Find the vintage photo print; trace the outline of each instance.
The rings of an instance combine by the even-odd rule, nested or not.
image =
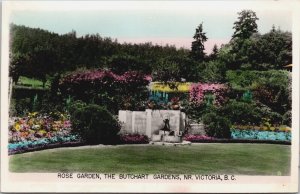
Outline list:
[[[299,140],[299,34],[300,1],[73,1],[4,1],[2,6],[1,73],[1,192],[73,192],[198,193],[235,193],[296,192],[298,188]]]

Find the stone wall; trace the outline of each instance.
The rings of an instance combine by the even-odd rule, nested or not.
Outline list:
[[[148,109],[145,111],[131,111],[119,110],[119,120],[122,124],[120,133],[124,134],[129,132],[130,134],[135,133],[147,135],[149,137],[150,137],[164,127],[164,119],[169,119],[169,122],[171,131],[175,131],[175,134],[178,134],[180,130],[184,131],[185,125],[185,121],[186,117],[185,113],[178,110],[154,110]]]
[[[190,124],[191,127],[189,131],[188,132],[189,134],[198,135],[206,135],[205,129],[204,128],[204,124],[202,123],[194,123]]]

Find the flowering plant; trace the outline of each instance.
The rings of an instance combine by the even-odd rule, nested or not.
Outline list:
[[[121,143],[128,144],[145,144],[149,143],[149,139],[146,135],[132,134],[124,134],[126,135],[121,135],[120,138]]]
[[[251,130],[268,131],[272,131],[279,132],[281,131],[286,132],[290,132],[291,130],[291,128],[284,125],[272,125],[270,124],[269,126],[265,126],[264,124],[259,125],[261,126],[249,125],[234,125],[233,124],[232,129],[239,130]]]
[[[190,96],[190,101],[195,104],[200,104],[204,103],[206,94],[211,94],[216,98],[214,98],[212,103],[217,106],[222,104],[223,103],[227,100],[225,96],[228,90],[228,86],[224,84],[218,84],[200,83],[193,83],[192,85],[191,83]]]
[[[198,142],[204,140],[214,140],[215,138],[204,135],[194,135],[188,134],[184,136],[183,139],[187,141],[194,142]]]
[[[11,143],[8,144],[8,147],[9,153],[19,152],[21,151],[25,151],[31,148],[41,147],[41,146],[45,147],[50,144],[61,143],[74,142],[78,142],[79,139],[78,136],[74,135],[69,135],[65,136],[58,136],[47,138],[42,138],[35,140],[28,140]]]
[[[62,136],[69,135],[71,131],[71,124],[69,120],[68,121],[68,116],[61,113],[41,114],[37,112],[32,112],[34,113],[30,113],[25,117],[14,117],[10,119],[9,126],[9,142],[29,141],[33,141],[42,138],[48,138],[56,136]],[[56,114],[55,118],[49,115],[52,114]]]
[[[232,139],[250,139],[267,140],[271,140],[276,141],[274,140],[285,141],[291,141],[291,134],[290,132],[286,132],[280,131],[281,132],[269,131],[251,130],[242,130],[232,129],[231,131],[231,135]]]
[[[60,80],[60,85],[63,89],[67,89],[73,86],[84,85],[89,84],[87,85],[94,86],[105,86],[105,85],[109,86],[129,84],[134,85],[147,85],[151,79],[150,75],[145,75],[141,73],[133,71],[129,71],[124,73],[123,75],[119,75],[107,70],[87,70],[89,71],[79,72],[75,72],[65,76]]]

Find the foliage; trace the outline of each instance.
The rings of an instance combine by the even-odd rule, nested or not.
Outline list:
[[[201,104],[206,102],[208,104],[213,104],[218,106],[225,102],[227,100],[225,95],[228,90],[228,88],[226,85],[222,84],[215,84],[199,83],[195,83],[191,85],[190,94],[190,101],[193,103],[197,104]],[[211,97],[213,98],[208,99],[208,94],[209,94],[213,95]]]
[[[238,16],[238,21],[234,22],[234,27],[232,28],[236,30],[235,31],[232,37],[234,38],[245,39],[250,38],[250,37],[252,34],[257,32],[257,26],[256,22],[258,19],[255,12],[250,10],[244,10],[238,13],[239,17]]]
[[[273,110],[282,114],[284,114],[287,110],[291,108],[291,102],[289,102],[288,97],[288,95],[290,94],[286,93],[286,88],[280,88],[280,86],[276,86],[269,84],[265,84],[267,85],[260,85],[255,89],[254,94],[255,99],[268,106]]]
[[[10,55],[11,59],[10,68],[10,75],[14,77],[15,83],[19,76],[27,76],[43,80],[47,76],[51,76],[57,73],[64,73],[68,71],[73,71],[81,67],[89,69],[96,68],[111,68],[114,72],[122,74],[127,71],[139,71],[143,73],[150,74],[154,65],[161,59],[169,56],[188,55],[188,50],[184,49],[177,49],[173,46],[167,45],[163,46],[155,45],[151,43],[137,44],[121,44],[110,38],[104,38],[97,34],[88,35],[76,37],[76,31],[61,35],[44,30],[35,28],[31,28],[12,24],[10,29],[11,37],[11,46]]]
[[[49,138],[59,136],[66,136],[71,134],[71,124],[67,117],[67,115],[57,112],[56,113],[44,114],[36,112],[32,112],[34,113],[30,113],[25,117],[13,117],[9,124],[9,142],[30,141],[35,141],[41,138]]]
[[[10,116],[24,116],[29,112],[35,111],[34,109],[41,111],[43,106],[43,101],[47,100],[46,99],[47,94],[47,90],[42,88],[28,87],[19,86],[15,86],[13,87],[12,88],[12,97],[10,107]],[[52,110],[54,108],[53,104],[52,106]]]
[[[277,71],[279,70],[259,71],[240,71],[242,70],[232,71],[231,70],[226,72],[226,78],[233,90],[237,91],[242,91],[242,93],[246,92],[247,90],[251,91],[253,95],[253,99],[262,103],[268,106],[275,112],[282,114],[291,109],[291,76],[289,72],[283,70]]]
[[[277,132],[267,131],[249,130],[240,130],[232,129],[231,132],[231,137],[234,139],[249,139],[268,140],[272,140],[287,141],[291,141],[291,133],[289,132]]]
[[[243,92],[242,100],[246,102],[251,102],[253,100],[253,96],[251,91],[249,90],[247,90],[244,94]]]
[[[31,104],[32,106],[31,99],[29,98],[21,98],[23,99],[15,100],[17,99],[13,99],[11,100],[10,109],[10,115],[13,116],[23,116],[27,114],[32,109]]]
[[[292,126],[292,114],[291,110],[287,111],[283,116],[283,124],[290,126]]]
[[[156,81],[170,82],[181,81],[180,66],[179,68],[180,64],[179,63],[173,60],[168,58],[164,58],[159,61],[158,62],[155,68],[152,77],[153,75],[153,80]]]
[[[289,32],[284,32],[279,29],[276,30],[274,26],[269,32],[260,36],[253,42],[253,46],[251,46],[252,52],[250,56],[250,61],[252,61],[252,69],[262,70],[273,69],[283,69],[285,65],[292,64],[292,34]]]
[[[241,130],[251,130],[266,131],[270,131],[281,132],[279,131],[287,132],[291,132],[291,128],[285,125],[272,125],[268,123],[263,123],[259,126],[247,125],[232,125],[232,129]]]
[[[234,100],[232,100],[224,106],[223,110],[225,115],[227,115],[227,119],[228,117],[232,123],[246,124],[251,123],[259,123],[261,120],[261,116],[256,110],[255,112],[256,106],[254,103],[241,102]]]
[[[138,57],[137,57],[130,55],[125,54],[123,55],[114,55],[109,58],[107,64],[108,62],[108,66],[112,71],[113,72],[119,75],[121,75],[128,71],[138,71],[146,74],[150,74],[151,72],[151,67]]]
[[[76,111],[84,109],[87,105],[86,103],[79,100],[75,101],[70,105],[70,106],[68,110],[68,111],[70,114],[71,115]]]
[[[143,103],[147,100],[148,96],[148,92],[146,87],[149,83],[150,77],[138,72],[126,72],[122,75],[117,75],[110,71],[104,70],[90,70],[82,72],[75,72],[65,76],[61,78],[59,86],[62,94],[66,97],[70,95],[75,100],[81,100],[87,103],[94,103],[102,105],[107,107],[111,112],[116,113],[120,109],[139,110],[143,107]]]
[[[211,112],[204,115],[203,115],[202,119],[205,126],[205,130],[207,135],[211,137],[222,138],[230,138],[230,121],[225,117],[221,115],[220,114],[220,113]]]
[[[281,123],[282,118],[281,115],[276,112],[273,111],[268,107],[258,102],[248,102],[242,101],[230,100],[222,109],[222,111],[227,118],[233,123],[240,124],[260,124],[265,120],[263,119],[268,120],[273,123],[277,124]]]
[[[168,84],[161,82],[151,82],[149,86],[149,88],[151,91],[152,92],[161,92],[172,93],[172,92],[176,93],[180,93],[189,92],[192,83],[190,82],[175,82],[171,83],[176,87],[172,87]]]
[[[204,140],[214,140],[214,139],[213,137],[209,137],[204,135],[192,135],[188,134],[186,135],[182,138],[186,141],[195,142],[200,142]]]
[[[291,32],[284,32],[279,29],[277,30],[274,28],[265,34],[252,34],[249,38],[245,39],[234,39],[230,41],[230,43],[224,46],[219,50],[218,59],[225,63],[227,68],[232,69],[257,70],[285,69],[284,65],[285,66],[292,63],[292,36]]]
[[[211,54],[209,55],[209,59],[212,60],[216,60],[219,53],[219,50],[217,45],[215,44],[214,44]]]
[[[204,114],[209,111],[210,108],[215,108],[211,106],[208,106],[204,103],[198,104],[192,103],[188,100],[182,100],[181,105],[181,111],[185,112],[188,117],[193,121],[200,122],[203,114]]]
[[[198,61],[203,61],[205,57],[206,53],[204,51],[204,42],[206,42],[208,38],[207,37],[205,32],[203,32],[203,23],[201,23],[196,29],[196,31],[193,37],[194,39],[194,41],[192,43],[191,50],[191,54],[192,58],[193,58]]]
[[[18,83],[20,77],[23,73],[22,72],[24,71],[24,67],[28,61],[29,60],[27,55],[22,54],[18,52],[15,53],[10,53],[10,59],[9,76],[13,78],[12,79],[14,83]]]
[[[79,141],[78,136],[74,135],[68,135],[64,136],[59,136],[44,138],[40,138],[36,140],[32,141],[33,140],[28,140],[10,143],[8,145],[8,152],[10,153],[14,153],[24,151],[26,151],[33,148],[43,147],[47,148],[49,145],[58,143],[63,144],[69,142],[77,142]]]
[[[147,136],[146,135],[134,134],[123,134],[125,135],[120,135],[120,143],[125,144],[148,144],[149,142],[149,140]]]
[[[206,62],[204,63],[204,67],[201,73],[201,79],[203,82],[210,83],[221,83],[225,81],[225,76],[226,68],[224,63],[214,60],[216,61],[212,61]]]
[[[255,89],[258,84],[269,84],[276,85],[281,87],[285,87],[288,85],[289,81],[289,72],[287,71],[282,70],[278,71],[276,70],[262,71],[252,71],[250,70],[246,71],[238,70],[234,71],[229,69],[226,73],[226,79],[234,89],[236,89],[245,88],[246,90],[251,89]]]
[[[85,143],[90,144],[109,144],[116,143],[117,135],[120,129],[118,121],[114,118],[112,114],[102,107],[94,104],[89,104],[82,108],[79,108],[72,113],[71,118],[71,122],[73,127],[73,131],[79,135]]]
[[[178,53],[180,54],[168,56],[157,60],[156,64],[153,65],[152,72],[153,81],[158,81],[166,83],[176,82],[189,81],[196,81],[198,80],[200,76],[198,72],[195,70],[198,68],[199,64],[195,61],[189,58],[186,53]]]

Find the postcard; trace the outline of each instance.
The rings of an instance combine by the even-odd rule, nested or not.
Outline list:
[[[2,5],[1,74],[1,192],[69,192],[163,193],[289,193],[298,191],[299,139],[299,49],[300,35],[299,15],[300,1],[4,1]]]

